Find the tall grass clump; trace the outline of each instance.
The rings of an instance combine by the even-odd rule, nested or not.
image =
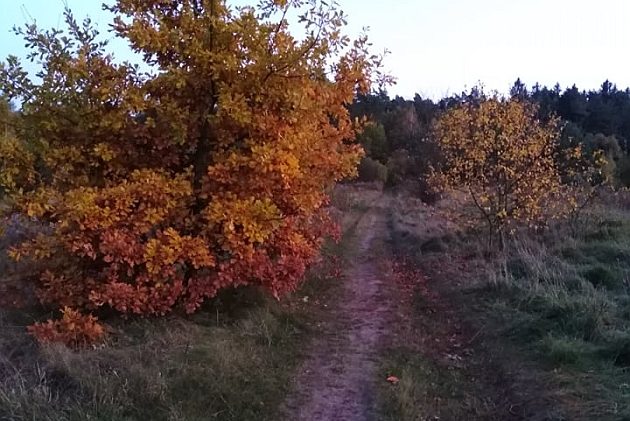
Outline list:
[[[612,214],[603,214],[598,221],[588,225],[578,234],[569,236],[559,228],[547,234],[543,241],[525,236],[513,240],[506,249],[497,270],[491,276],[490,284],[501,299],[497,301],[505,313],[507,330],[513,338],[534,346],[551,364],[618,369],[630,368],[630,362],[626,357],[630,348],[629,288],[630,260],[630,237],[625,237],[629,224],[615,219],[605,220]]]

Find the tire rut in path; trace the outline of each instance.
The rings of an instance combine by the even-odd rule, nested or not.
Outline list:
[[[380,344],[387,340],[391,324],[395,318],[396,313],[392,308],[393,293],[391,284],[378,266],[372,247],[375,239],[384,238],[387,232],[386,210],[390,200],[383,196],[359,221],[356,228],[355,257],[352,263],[344,272],[345,277],[337,299],[332,304],[321,333],[311,344],[305,360],[295,380],[293,393],[286,400],[283,413],[286,420],[325,421],[334,420],[355,421],[376,419],[375,383]]]

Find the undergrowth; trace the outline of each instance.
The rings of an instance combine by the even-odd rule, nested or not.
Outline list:
[[[239,305],[230,310],[233,304],[225,303],[218,305],[188,319],[173,317],[166,320],[140,320],[121,323],[116,328],[115,340],[99,348],[77,352],[62,346],[35,347],[19,327],[3,334],[0,389],[0,420],[204,420],[246,420],[273,419],[273,412],[286,392],[287,386],[305,330],[301,317],[250,291],[247,299],[243,290],[238,297],[224,297],[228,301]],[[10,317],[5,315],[3,326],[11,323]]]

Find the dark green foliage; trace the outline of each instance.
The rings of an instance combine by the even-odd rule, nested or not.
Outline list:
[[[387,181],[390,186],[398,185],[404,180],[422,180],[430,166],[436,166],[439,161],[439,151],[435,143],[430,138],[432,124],[439,111],[439,106],[429,99],[424,99],[417,94],[412,102],[399,97],[391,99],[383,91],[378,94],[360,96],[351,107],[351,112],[354,117],[364,117],[371,121],[357,139],[365,149],[367,157],[388,165],[389,172]]]
[[[514,99],[521,100],[527,100],[529,97],[528,91],[526,85],[522,82],[520,78],[517,78],[517,79],[510,90],[510,97]]]
[[[574,84],[571,88],[566,90],[559,98],[557,114],[561,116],[564,120],[572,121],[579,124],[583,123],[588,115],[587,100],[585,93],[579,91],[577,87]]]
[[[367,156],[382,163],[386,163],[390,153],[388,141],[383,125],[379,123],[370,123],[372,124],[367,124],[362,133],[357,136],[357,140],[363,147]]]
[[[388,176],[387,171],[387,167],[379,162],[369,157],[364,157],[360,163],[358,168],[359,180],[365,182],[386,182]]]
[[[616,290],[622,287],[623,283],[621,277],[622,275],[611,267],[599,264],[589,268],[583,272],[583,277],[596,287],[602,287],[609,290]]]
[[[387,183],[390,186],[394,186],[399,184],[407,178],[413,165],[413,161],[407,150],[403,149],[400,149],[395,151],[389,159],[387,163],[388,176]]]

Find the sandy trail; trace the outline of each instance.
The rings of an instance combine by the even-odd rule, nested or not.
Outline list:
[[[374,247],[374,240],[384,238],[387,234],[387,210],[391,200],[383,195],[359,221],[356,228],[355,255],[350,266],[344,272],[345,278],[338,297],[332,305],[329,316],[323,326],[321,335],[313,342],[303,365],[297,376],[293,394],[287,398],[284,414],[286,420],[328,421],[333,420],[355,421],[376,419],[375,388],[377,361],[380,345],[386,341],[391,332],[389,328],[396,315],[396,311],[392,309],[393,287],[377,263]]]

